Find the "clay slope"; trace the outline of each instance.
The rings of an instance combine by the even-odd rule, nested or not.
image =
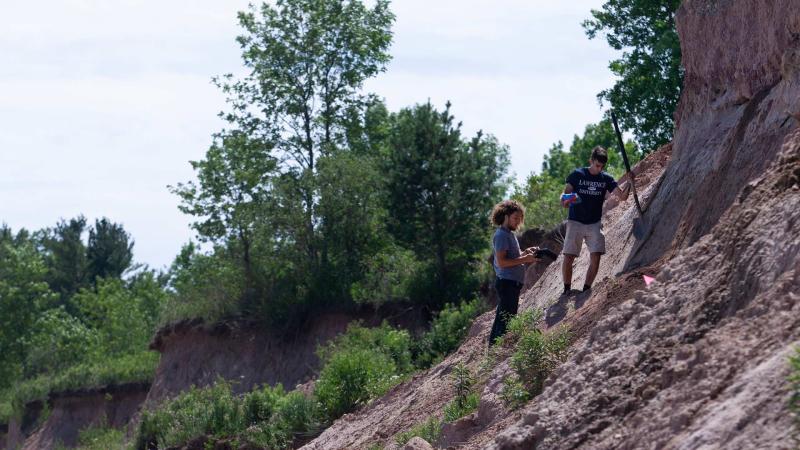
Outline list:
[[[383,397],[354,413],[343,416],[303,449],[363,449],[375,444],[392,445],[396,436],[431,416],[442,417],[444,406],[454,398],[450,372],[456,364],[463,363],[475,373],[482,373],[481,399],[478,412],[444,428],[442,440],[437,444],[442,447],[480,448],[490,442],[496,435],[519,419],[519,414],[504,407],[499,397],[503,380],[511,374],[507,361],[502,358],[494,365],[486,365],[486,341],[495,314],[491,311],[480,316],[474,323],[464,344],[441,363],[393,389]],[[608,234],[619,235],[608,243],[609,261],[599,273],[597,286],[591,294],[577,295],[559,308],[548,308],[549,317],[552,322],[574,323],[577,340],[603,312],[605,307],[631,295],[630,286],[612,283],[614,271],[623,263],[634,242],[631,236],[632,199],[620,205],[608,203],[604,217]],[[560,288],[560,259],[555,263],[530,267],[526,275],[526,285],[533,285],[523,295],[521,308],[532,308],[539,301],[546,303],[559,297],[557,293],[540,298],[544,285]],[[643,200],[648,201],[657,189],[658,182],[670,155],[671,146],[666,146],[639,163],[635,168]],[[578,261],[576,273],[582,277],[589,258],[584,253]],[[632,287],[641,284],[641,276],[626,277]]]
[[[496,439],[495,448],[631,448],[792,448],[792,422],[787,407],[787,357],[799,343],[800,311],[797,306],[800,192],[800,136],[797,132],[800,104],[800,3],[793,1],[685,1],[677,15],[687,77],[680,105],[672,160],[646,217],[650,233],[635,245],[623,269],[668,261],[658,276],[659,284],[612,309],[574,349],[573,357],[551,378],[549,387],[530,406],[519,423]]]

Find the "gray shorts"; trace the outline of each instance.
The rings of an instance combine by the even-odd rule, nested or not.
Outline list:
[[[602,226],[600,221],[593,224],[586,224],[568,219],[562,254],[569,255],[579,256],[584,239],[590,252],[591,253],[605,253],[605,237],[602,230]]]

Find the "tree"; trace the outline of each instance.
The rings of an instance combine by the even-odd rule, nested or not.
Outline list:
[[[243,52],[244,65],[252,72],[238,82],[230,75],[216,81],[228,97],[233,109],[225,117],[251,136],[274,142],[278,158],[291,175],[290,179],[302,200],[304,211],[304,232],[295,234],[313,270],[321,266],[320,253],[316,235],[319,219],[316,208],[320,193],[315,177],[318,159],[329,155],[343,146],[346,136],[347,113],[362,101],[359,91],[364,81],[382,71],[390,58],[387,52],[391,39],[390,27],[394,19],[386,0],[378,0],[370,10],[359,0],[278,0],[274,6],[266,3],[239,14],[239,21],[245,33],[237,38]]]
[[[0,356],[0,388],[6,387],[21,375],[22,365],[26,355],[26,340],[34,330],[33,326],[39,313],[52,306],[56,300],[55,296],[48,288],[46,280],[47,269],[32,241],[25,239],[6,239],[11,235],[5,231],[11,231],[4,227],[4,237],[0,241]]]
[[[255,139],[241,131],[236,130],[217,134],[204,160],[190,162],[197,173],[198,181],[183,183],[171,188],[172,192],[180,196],[183,204],[178,209],[201,219],[192,224],[202,241],[218,244],[227,242],[238,250],[248,284],[252,285],[254,281],[252,250],[257,228],[266,222],[265,218],[275,210],[274,183],[277,176],[278,161],[272,154],[272,144],[259,139]]]
[[[542,174],[564,181],[571,171],[578,167],[587,166],[593,149],[597,146],[602,146],[608,150],[608,161],[604,170],[616,177],[621,176],[625,170],[623,161],[619,153],[617,139],[610,119],[606,118],[595,124],[587,124],[582,135],[574,135],[572,143],[567,151],[564,151],[564,146],[562,142],[554,143],[544,157],[542,168]],[[641,158],[641,153],[633,142],[629,141],[625,144],[630,163],[633,164]]]
[[[394,116],[390,137],[390,155],[384,168],[386,178],[390,216],[388,229],[399,242],[413,250],[421,260],[429,261],[435,272],[435,284],[433,288],[433,306],[438,306],[460,294],[457,287],[477,253],[485,247],[489,212],[504,190],[503,179],[508,163],[508,149],[492,137],[485,137],[479,132],[470,142],[464,142],[461,137],[460,124],[454,124],[449,102],[442,113],[428,103],[402,110]]]
[[[86,249],[88,276],[93,284],[97,278],[121,278],[122,274],[130,267],[133,257],[132,249],[134,244],[122,225],[114,223],[105,217],[95,221],[95,225],[89,232],[88,245]]]
[[[82,215],[67,221],[62,219],[54,228],[43,230],[37,233],[47,270],[47,281],[51,290],[59,294],[61,299],[61,304],[66,306],[69,313],[74,314],[74,309],[68,304],[68,300],[80,289],[89,285],[87,251],[82,237],[86,229],[86,219]]]
[[[674,125],[673,115],[679,98],[683,80],[680,45],[675,25],[674,15],[680,4],[680,0],[607,0],[601,10],[592,10],[593,19],[584,21],[583,26],[589,39],[593,39],[604,32],[608,43],[613,49],[623,51],[621,58],[611,62],[609,68],[619,79],[614,86],[599,93],[598,99],[609,102],[617,112],[623,128],[633,131],[640,147],[647,153],[672,140]]]

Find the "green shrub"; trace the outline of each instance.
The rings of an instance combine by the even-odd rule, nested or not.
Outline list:
[[[110,427],[101,424],[84,429],[79,432],[78,443],[74,450],[120,450],[125,448],[125,435],[124,430]]]
[[[170,285],[174,293],[167,299],[158,321],[159,327],[185,318],[200,318],[209,323],[213,323],[225,317],[237,314],[241,311],[240,300],[245,292],[245,276],[241,267],[221,250],[211,254],[202,254],[194,244],[188,244],[183,248],[170,269]]]
[[[473,392],[475,383],[475,378],[470,371],[462,362],[453,368],[452,378],[456,395],[453,401],[446,405],[444,409],[444,422],[453,422],[470,413],[476,410],[478,406],[479,400],[477,393]]]
[[[537,327],[537,322],[542,318],[542,311],[526,311],[512,318],[509,324],[507,334],[502,338],[501,345],[513,344],[514,350],[511,359],[511,367],[514,371],[512,378],[505,380],[505,385],[501,396],[511,408],[520,406],[541,392],[545,380],[552,372],[566,357],[566,351],[570,342],[570,334],[566,328],[561,327],[546,334],[542,333]]]
[[[429,367],[457,348],[466,336],[476,316],[482,312],[482,303],[478,298],[468,302],[464,302],[458,305],[447,304],[432,320],[430,330],[421,337],[417,352],[417,365],[422,368]]]
[[[414,426],[414,427],[407,431],[399,434],[395,437],[396,442],[401,445],[404,445],[414,437],[419,437],[432,444],[438,441],[441,434],[442,426],[442,421],[433,416],[427,420]]]
[[[361,349],[381,353],[391,358],[395,366],[396,374],[406,374],[413,369],[411,349],[412,343],[410,335],[407,331],[393,328],[385,322],[379,327],[369,328],[363,327],[359,321],[348,326],[347,331],[326,345],[319,348],[317,354],[323,362],[330,360],[336,353],[350,350]]]
[[[386,249],[371,257],[366,263],[366,267],[362,279],[354,283],[351,287],[351,296],[356,303],[367,303],[379,306],[384,303],[395,301],[407,301],[411,299],[412,288],[416,274],[422,269],[413,252],[390,244]]]
[[[161,448],[180,445],[201,436],[206,436],[212,441],[228,438],[239,439],[257,446],[275,449],[290,448],[295,435],[308,433],[317,429],[317,413],[315,402],[298,392],[285,393],[280,385],[273,388],[267,386],[240,396],[233,395],[230,383],[220,379],[212,386],[204,388],[193,387],[175,398],[164,403],[157,410],[143,412],[136,434],[134,447],[138,449]]]
[[[379,351],[364,349],[346,349],[333,354],[323,368],[315,387],[315,395],[326,415],[329,420],[334,420],[342,415],[355,409],[357,406],[381,395],[400,380],[394,361],[386,355]]]
[[[66,312],[64,307],[47,310],[38,317],[33,328],[34,332],[25,341],[25,345],[28,349],[24,364],[24,377],[30,378],[42,373],[57,373],[63,371],[69,367],[97,358],[101,340],[99,333],[85,325],[78,319]]]

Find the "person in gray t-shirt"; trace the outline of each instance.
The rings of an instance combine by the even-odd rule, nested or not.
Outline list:
[[[540,261],[532,254],[538,248],[534,247],[521,251],[516,237],[513,232],[524,222],[524,208],[518,202],[511,200],[506,200],[494,206],[491,216],[492,223],[497,227],[493,239],[493,264],[497,278],[495,284],[499,299],[494,322],[489,338],[489,346],[493,345],[496,339],[505,333],[508,319],[517,313],[519,296],[524,283],[525,265]]]

